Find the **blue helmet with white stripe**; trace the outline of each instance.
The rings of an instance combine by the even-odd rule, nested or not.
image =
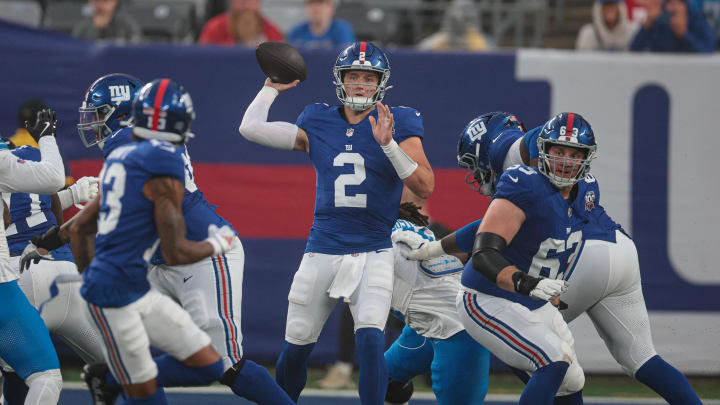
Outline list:
[[[190,131],[191,124],[195,117],[195,113],[190,95],[183,86],[169,79],[165,78],[155,80],[142,87],[134,101],[132,111],[134,123],[133,134],[141,138],[164,140],[175,144],[185,143],[187,139],[194,136]]]
[[[491,140],[496,138],[502,131],[512,128],[524,131],[524,127],[513,114],[506,112],[491,112],[479,116],[468,123],[461,133],[458,143],[457,158],[459,166],[470,170],[465,179],[467,185],[472,189],[490,197],[494,194],[495,177],[500,174],[493,173],[489,160],[489,153]]]
[[[364,111],[374,106],[378,101],[382,101],[386,91],[392,87],[387,85],[390,75],[390,67],[388,59],[386,55],[380,48],[369,42],[363,42],[354,43],[343,50],[338,57],[333,68],[334,82],[336,89],[336,94],[340,101],[351,109],[357,111]],[[371,97],[359,97],[348,94],[345,88],[344,78],[346,73],[352,70],[370,71],[378,75],[378,85],[358,84],[354,84],[357,86],[366,86],[373,87],[375,91]]]
[[[589,123],[579,114],[569,112],[565,112],[557,115],[545,123],[539,134],[537,141],[539,150],[538,163],[539,171],[548,178],[553,185],[559,188],[565,188],[573,185],[583,178],[589,173],[591,160],[596,157],[597,145],[593,131]],[[584,158],[572,158],[550,154],[550,148],[555,145],[570,147],[584,152]]]
[[[89,87],[78,110],[80,114],[77,126],[79,134],[84,145],[90,147],[97,144],[102,148],[104,139],[120,128],[122,123],[130,118],[133,99],[143,84],[140,80],[130,75],[121,73],[113,73],[98,78]]]

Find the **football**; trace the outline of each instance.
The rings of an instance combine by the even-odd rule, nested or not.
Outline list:
[[[307,74],[305,61],[297,49],[286,43],[282,42],[264,42],[259,45],[256,50],[256,57],[259,65],[262,70],[273,82],[286,84],[296,80],[305,81]]]

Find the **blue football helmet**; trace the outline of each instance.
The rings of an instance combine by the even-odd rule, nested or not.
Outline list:
[[[100,77],[91,84],[84,97],[79,111],[80,115],[77,127],[82,141],[87,148],[97,144],[101,149],[105,138],[120,128],[121,124],[130,118],[132,103],[136,93],[142,86],[142,81],[130,75],[119,73],[114,73]]]
[[[482,115],[470,121],[461,134],[458,144],[457,158],[459,167],[470,169],[465,179],[466,184],[472,189],[490,197],[494,196],[496,178],[497,174],[492,171],[489,160],[489,152],[491,140],[496,138],[501,132],[512,128],[524,131],[524,127],[513,114],[506,112],[490,112]]]
[[[553,185],[559,188],[565,188],[573,185],[586,176],[590,169],[591,160],[595,158],[597,147],[595,137],[591,126],[580,114],[565,112],[557,115],[544,124],[537,141],[539,150],[538,165],[539,171],[548,178]],[[554,145],[568,146],[585,152],[585,158],[578,159],[549,155],[549,148]]]
[[[334,82],[337,96],[342,103],[351,109],[357,111],[364,111],[374,106],[378,101],[382,101],[386,91],[393,86],[386,86],[390,76],[390,67],[388,59],[384,52],[380,48],[369,42],[355,42],[340,53],[333,68]],[[351,70],[362,70],[374,72],[378,75],[379,81],[378,85],[370,85],[376,89],[372,97],[355,97],[346,93],[343,81],[345,73]]]
[[[195,117],[192,101],[188,92],[179,84],[169,79],[165,78],[155,80],[142,87],[138,93],[132,105],[132,115],[134,124],[133,134],[141,138],[162,140],[177,144],[185,143],[190,138],[194,136],[190,131],[190,126]]]

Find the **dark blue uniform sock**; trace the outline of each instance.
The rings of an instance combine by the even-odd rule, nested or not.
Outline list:
[[[307,345],[295,345],[286,341],[283,345],[283,348],[276,365],[276,379],[281,388],[288,394],[293,401],[297,402],[300,395],[307,382],[307,360],[314,347],[314,343]]]
[[[682,373],[666,362],[659,355],[655,355],[637,370],[634,377],[639,381],[646,385],[657,393],[671,405],[701,405],[702,403],[687,379]]]
[[[147,397],[140,398],[136,398],[128,397],[125,402],[126,405],[167,405],[168,403],[163,388],[158,386],[157,390],[154,394]]]
[[[383,332],[379,329],[375,328],[361,328],[356,331],[355,337],[356,347],[358,352],[360,372],[359,373],[359,393],[361,404],[383,404],[387,388],[388,380],[388,375],[387,364],[385,363],[384,352],[385,341]]]
[[[525,384],[527,384],[530,378],[530,375],[526,374],[528,373],[522,370],[509,366],[508,366],[513,373]]]
[[[265,368],[249,360],[245,360],[240,371],[233,381],[228,381],[228,384],[234,393],[239,396],[250,400],[262,405],[294,405],[295,403],[270,375]]]
[[[168,354],[165,354],[154,358],[158,368],[157,382],[159,386],[166,387],[193,386],[206,386],[219,379],[224,373],[224,367],[222,359],[220,359],[214,363],[206,366],[198,367],[191,367],[187,366]]]
[[[13,372],[1,371],[4,378],[3,385],[3,394],[5,399],[9,405],[23,405],[29,388],[18,374]]]
[[[520,398],[519,405],[552,405],[554,402],[554,398],[563,380],[569,366],[569,363],[562,361],[558,361],[549,364],[536,370],[531,377]]]
[[[582,390],[577,392],[569,395],[561,396],[556,396],[555,398],[554,405],[581,405],[585,402],[583,402]]]

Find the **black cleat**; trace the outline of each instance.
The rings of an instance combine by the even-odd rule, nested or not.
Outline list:
[[[108,367],[103,364],[98,364],[96,365],[85,365],[81,374],[81,377],[85,382],[91,394],[94,405],[113,405],[121,392],[121,389],[111,389],[106,386],[105,381],[105,376],[108,371]]]

